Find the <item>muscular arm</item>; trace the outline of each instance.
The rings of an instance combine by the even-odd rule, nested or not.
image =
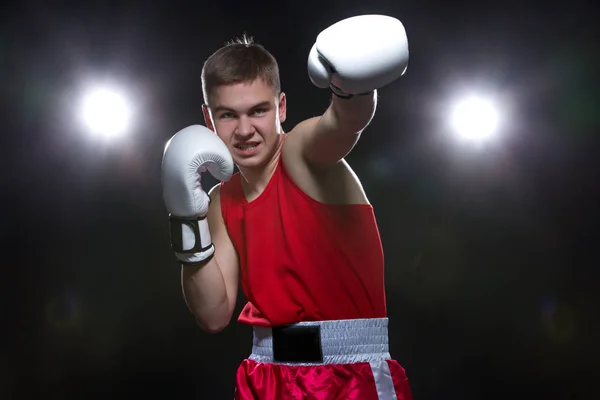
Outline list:
[[[362,132],[372,120],[376,109],[377,99],[377,91],[368,94],[355,96],[349,99],[343,99],[332,94],[332,102],[323,115],[303,121],[294,128],[294,135],[290,135],[291,142],[296,151],[310,164],[325,166],[335,164],[347,156],[356,144]]]
[[[219,184],[211,190],[210,195],[212,199],[208,214],[208,220],[212,240],[215,246],[215,255],[202,266],[194,267],[183,266],[181,276],[184,299],[200,327],[207,332],[216,333],[224,329],[230,321],[236,304],[239,275],[239,263],[236,252],[228,235],[222,218],[220,205]]]

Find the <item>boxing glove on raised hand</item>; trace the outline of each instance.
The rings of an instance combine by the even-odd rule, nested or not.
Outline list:
[[[353,95],[367,93],[390,84],[404,74],[407,68],[409,56],[408,41],[404,26],[397,18],[381,15],[361,15],[342,20],[330,26],[320,33],[311,49],[308,59],[308,74],[314,85],[321,88],[330,88],[333,93],[341,97],[352,97]]]
[[[177,257],[184,265],[192,265],[207,261],[215,252],[208,225],[207,217],[210,200],[201,183],[201,174],[207,170],[216,180],[227,181],[231,178],[233,171],[233,163],[230,152],[222,140],[212,131],[202,125],[193,125],[183,129],[175,134],[165,145],[162,163],[162,181],[164,202],[169,213],[169,221],[171,237],[171,246]]]

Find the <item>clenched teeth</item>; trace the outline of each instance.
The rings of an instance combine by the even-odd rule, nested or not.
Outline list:
[[[256,144],[239,144],[241,145],[236,145],[237,148],[244,150],[249,150],[254,148],[258,145]]]

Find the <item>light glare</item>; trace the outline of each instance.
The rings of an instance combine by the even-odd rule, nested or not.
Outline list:
[[[119,92],[105,88],[92,90],[84,99],[83,104],[82,117],[84,122],[90,131],[95,134],[107,137],[112,137],[123,134],[127,129],[129,125],[130,113],[130,109],[124,96]]]
[[[494,135],[498,129],[499,117],[497,108],[490,100],[475,96],[471,96],[460,101],[454,106],[451,117],[451,123],[452,127],[459,136],[465,139],[472,140],[481,140],[486,139]]]

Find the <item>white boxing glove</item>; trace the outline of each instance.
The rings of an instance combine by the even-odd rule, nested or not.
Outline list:
[[[309,54],[308,61],[308,75],[315,86],[322,88],[330,88],[333,93],[341,97],[352,97],[352,95],[368,93],[391,83],[404,74],[407,68],[409,56],[408,41],[404,26],[397,18],[381,15],[361,15],[342,20],[330,26],[319,34]]]
[[[171,246],[177,257],[184,265],[193,265],[208,260],[215,252],[208,225],[207,216],[210,201],[209,197],[201,185],[201,173],[207,171],[216,179],[222,181],[227,181],[231,178],[233,171],[233,161],[230,153],[224,142],[212,131],[201,125],[193,125],[183,129],[175,134],[166,144],[162,162],[162,181],[164,202],[169,213],[169,218],[171,238]]]

